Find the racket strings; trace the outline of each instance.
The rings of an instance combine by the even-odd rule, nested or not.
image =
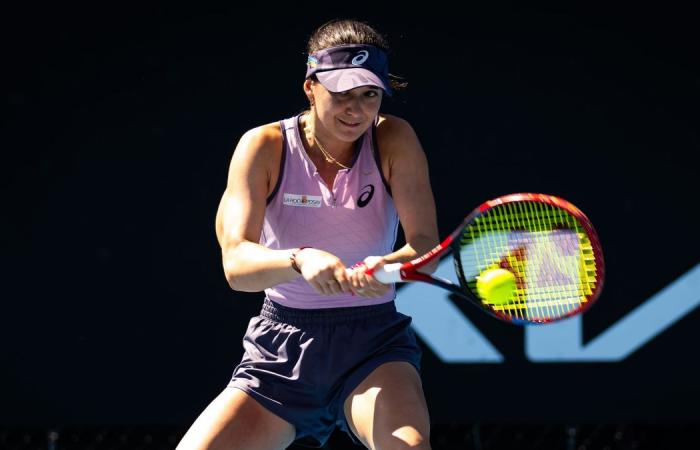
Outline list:
[[[488,269],[499,268],[509,270],[515,277],[516,288],[509,302],[489,305],[496,311],[507,314],[517,319],[528,319],[562,317],[586,303],[595,290],[596,274],[595,252],[583,227],[578,220],[562,208],[538,202],[510,202],[491,208],[466,227],[461,238],[460,262],[468,285],[472,292],[476,293],[476,277]]]

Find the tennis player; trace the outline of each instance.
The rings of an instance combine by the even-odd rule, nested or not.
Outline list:
[[[372,449],[429,448],[429,417],[419,374],[421,352],[410,327],[411,319],[395,310],[395,286],[381,284],[363,271],[391,262],[408,261],[438,245],[438,232],[426,158],[415,132],[404,119],[379,113],[383,97],[396,88],[388,74],[387,42],[376,30],[361,21],[339,20],[322,25],[310,38],[304,91],[310,103],[309,110],[288,119],[254,128],[243,135],[232,157],[227,184],[216,219],[216,233],[222,249],[224,272],[234,291],[266,291],[261,313],[250,320],[243,342],[244,355],[229,384],[198,417],[178,446],[179,450],[224,449],[282,449],[293,443],[321,447],[337,427],[347,432],[354,441]],[[399,223],[403,229],[407,244],[393,252]]]

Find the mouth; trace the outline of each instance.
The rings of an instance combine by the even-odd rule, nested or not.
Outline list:
[[[350,123],[342,120],[341,119],[337,119],[341,124],[347,127],[352,128],[356,128],[360,126],[361,124],[361,122],[354,123]]]

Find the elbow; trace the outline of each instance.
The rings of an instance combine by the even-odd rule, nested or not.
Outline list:
[[[242,291],[242,287],[241,286],[238,277],[235,276],[229,273],[226,273],[226,279],[230,288],[231,289],[235,291]]]
[[[260,290],[251,286],[250,277],[242,269],[245,265],[240,262],[239,257],[238,258],[240,241],[235,243],[229,242],[223,248],[222,254],[224,274],[230,288],[235,291],[246,292],[255,292]]]
[[[228,284],[231,289],[235,291],[244,292],[258,292],[261,290],[256,286],[251,285],[250,280],[247,280],[247,277],[234,273],[230,270],[226,270],[225,273]]]

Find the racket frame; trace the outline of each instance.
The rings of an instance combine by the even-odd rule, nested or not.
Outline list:
[[[590,221],[582,211],[568,201],[552,195],[533,193],[516,193],[503,196],[484,202],[467,215],[459,227],[434,248],[418,258],[402,263],[392,264],[392,271],[397,270],[401,281],[420,281],[438,286],[470,301],[476,306],[497,318],[509,322],[519,324],[540,324],[558,321],[585,312],[594,304],[602,291],[605,275],[605,269],[602,248],[597,234]],[[464,276],[459,257],[453,257],[455,268],[459,281],[459,285],[438,277],[419,272],[417,270],[432,261],[451,252],[456,256],[460,251],[460,241],[464,228],[471,224],[477,217],[484,214],[491,209],[505,204],[518,202],[536,202],[560,208],[570,214],[578,221],[585,231],[589,239],[593,252],[596,269],[596,282],[592,292],[581,306],[555,318],[538,318],[538,320],[521,319],[498,311],[481,302],[472,292]],[[367,270],[368,275],[373,275],[373,271]]]

